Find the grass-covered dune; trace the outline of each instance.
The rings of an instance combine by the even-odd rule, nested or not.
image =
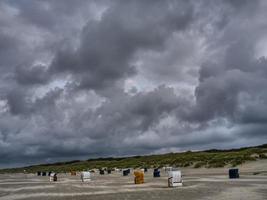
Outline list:
[[[29,173],[33,172],[42,171],[66,172],[73,171],[81,171],[86,169],[103,168],[127,168],[150,167],[161,167],[165,166],[182,167],[189,167],[198,168],[202,167],[211,168],[215,168],[228,166],[230,167],[239,165],[244,163],[247,161],[255,161],[259,159],[267,159],[267,144],[262,145],[254,147],[249,147],[237,149],[225,150],[218,150],[214,149],[205,151],[191,152],[191,151],[179,153],[171,153],[159,155],[136,156],[132,157],[110,158],[102,158],[85,160],[83,161],[77,160],[66,162],[61,162],[50,164],[44,164],[17,168],[1,169],[0,173],[16,173],[25,171]]]

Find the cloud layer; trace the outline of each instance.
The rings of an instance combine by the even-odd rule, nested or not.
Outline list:
[[[225,148],[253,145],[267,142],[267,94],[265,88],[267,84],[267,35],[266,11],[267,5],[265,1],[231,1],[225,0],[215,1],[157,1],[153,0],[137,1],[104,0],[96,1],[46,1],[1,1],[0,6],[0,167],[14,166],[53,161],[104,156],[117,156],[159,153],[192,149]]]

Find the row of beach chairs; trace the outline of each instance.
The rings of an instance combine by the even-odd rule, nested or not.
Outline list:
[[[171,170],[171,169],[167,171],[168,175],[168,186],[171,187],[175,187],[182,186],[183,181],[181,171],[177,170]],[[140,169],[142,170],[136,170],[133,172],[134,176],[134,183],[137,184],[142,184],[146,181],[144,181],[145,174],[144,173],[148,171],[144,169]],[[91,180],[91,172],[89,171],[85,171],[81,172],[81,178],[82,182],[92,181]],[[229,169],[229,177],[230,179],[235,178],[239,178],[239,170],[237,169]],[[57,181],[57,174],[52,172],[48,172],[49,179],[52,183],[52,181]],[[154,169],[153,174],[154,178],[160,177],[160,170],[158,169]],[[122,170],[123,177],[124,176],[128,176],[130,173],[130,169]],[[46,176],[47,172],[37,172],[38,177],[39,176]],[[99,173],[102,175],[105,174],[105,170],[100,169]],[[71,172],[71,175],[76,175],[76,172]],[[107,170],[108,174],[111,174],[111,170]]]

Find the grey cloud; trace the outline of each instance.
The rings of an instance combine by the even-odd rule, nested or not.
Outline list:
[[[45,29],[49,31],[54,31],[59,29],[63,27],[69,23],[68,21],[71,17],[75,18],[77,14],[83,16],[85,11],[90,9],[90,4],[95,4],[94,1],[87,1],[79,0],[75,2],[70,0],[65,1],[61,0],[54,2],[48,0],[40,1],[33,1],[35,0],[25,1],[24,0],[17,2],[9,3],[19,10],[18,14],[19,18],[25,22],[36,26],[39,28]],[[60,27],[60,23],[63,23]]]
[[[134,68],[131,64],[133,57],[138,50],[147,49],[160,50],[163,46],[166,40],[173,32],[184,29],[191,22],[193,15],[192,6],[183,2],[178,2],[170,1],[166,3],[162,2],[156,2],[146,1],[142,3],[138,1],[127,2],[119,1],[115,5],[111,6],[103,15],[100,21],[90,20],[83,30],[81,40],[81,47],[77,50],[64,50],[59,52],[55,58],[52,67],[52,72],[71,72],[74,76],[76,73],[81,87],[96,89],[103,88],[113,84],[118,80],[127,77],[136,73]],[[149,9],[149,14],[145,13]]]
[[[150,93],[137,93],[136,95],[132,96],[125,95],[119,98],[115,98],[114,101],[108,102],[101,107],[97,111],[97,116],[101,115],[101,118],[97,118],[96,125],[103,126],[105,131],[110,126],[116,124],[113,129],[115,129],[115,135],[118,127],[118,133],[124,134],[127,133],[127,130],[137,130],[142,132],[148,130],[152,126],[158,123],[163,116],[173,111],[177,107],[179,106],[179,101],[172,88],[166,88],[165,86],[161,86]],[[96,136],[101,137],[99,134]]]
[[[32,68],[21,66],[16,68],[16,75],[15,77],[18,84],[25,85],[45,84],[48,82],[50,77],[47,71],[46,66],[40,65],[36,65],[38,66],[33,66]]]
[[[0,69],[2,73],[4,73],[8,72],[7,67],[11,64],[16,64],[17,59],[14,59],[14,55],[18,54],[20,53],[19,46],[21,44],[19,40],[15,37],[12,36],[5,32],[0,30],[0,45],[1,43],[0,50],[0,60],[1,58]]]
[[[11,36],[5,33],[1,32],[0,33],[0,40],[1,46],[0,51],[1,55],[2,55],[7,52],[10,52],[11,48],[15,46],[13,45],[16,45],[16,39],[11,37]],[[5,57],[1,58],[4,59],[4,58]]]
[[[46,112],[52,111],[54,107],[55,102],[62,92],[62,90],[58,88],[54,88],[56,89],[51,90],[48,92],[42,97],[33,100],[29,97],[31,94],[21,90],[13,90],[6,94],[5,98],[2,97],[2,99],[6,100],[10,113],[16,115],[24,115],[24,117],[30,116],[30,115],[45,111]]]
[[[22,91],[16,91],[14,90],[7,94],[6,99],[8,103],[9,111],[13,114],[15,114],[28,113],[30,108],[29,105],[29,99],[28,101],[25,95]]]
[[[242,99],[238,97],[242,94],[245,93],[250,96],[256,101],[257,98],[264,98],[265,94],[261,85],[265,85],[267,80],[265,75],[267,66],[264,58],[255,59],[252,52],[252,47],[246,49],[242,43],[234,43],[227,51],[226,55],[222,61],[216,64],[209,63],[203,66],[200,70],[200,83],[196,89],[196,100],[197,104],[195,108],[197,114],[193,116],[205,121],[214,118],[216,115],[220,115],[228,117],[234,117],[238,105],[242,105]],[[262,104],[263,108],[267,105]]]
[[[248,17],[244,11],[249,9],[247,7],[255,9],[255,4],[251,5],[250,3],[243,7],[244,10],[238,14],[236,18],[227,25],[224,30],[224,35],[219,39],[214,41],[216,45],[224,47],[224,50],[220,52],[217,56],[211,57],[209,62],[202,64],[199,73],[199,84],[195,89],[196,102],[195,106],[192,106],[188,115],[186,114],[186,119],[204,122],[215,119],[219,117],[224,117],[236,124],[241,123],[264,123],[263,113],[259,112],[260,110],[264,112],[266,108],[265,100],[266,96],[262,86],[266,84],[266,61],[265,57],[259,58],[255,57],[255,48],[258,41],[258,37],[263,37],[265,28],[261,29],[262,24],[256,22],[250,26],[236,25],[242,22],[244,17]],[[257,19],[259,16],[255,17],[252,13],[252,21]],[[248,115],[248,111],[250,111],[250,118]]]
[[[72,159],[83,159],[101,156],[117,156],[156,153],[194,149],[217,148],[228,148],[259,144],[266,141],[266,129],[267,98],[265,87],[267,83],[267,73],[266,48],[255,54],[259,44],[266,42],[266,10],[264,1],[159,1],[72,1],[47,1],[1,1],[0,6],[0,117],[0,166],[12,166]]]

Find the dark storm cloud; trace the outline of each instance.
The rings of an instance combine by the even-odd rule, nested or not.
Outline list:
[[[26,98],[24,92],[20,91],[11,90],[9,94],[6,95],[6,100],[7,100],[10,113],[17,115],[16,114],[28,113],[30,108],[29,107],[29,103]]]
[[[265,1],[172,1],[156,1],[152,0],[138,1],[50,1],[1,1],[0,7],[0,166],[10,166],[103,156],[115,156],[158,153],[191,149],[220,148],[230,148],[249,145],[255,145],[266,141],[267,105],[267,94],[265,90],[267,83],[267,67],[266,6]]]
[[[22,143],[29,145],[22,155],[26,158],[31,158],[36,159],[40,156],[45,157],[49,155],[49,157],[55,157],[91,155],[92,156],[108,155],[107,152],[101,152],[101,149],[109,149],[109,154],[114,154],[118,152],[118,146],[121,155],[141,153],[141,150],[128,149],[127,151],[121,150],[121,144],[117,144],[118,138],[125,139],[128,137],[138,137],[145,131],[152,127],[156,124],[171,111],[176,108],[178,103],[177,96],[173,93],[173,89],[162,86],[157,89],[148,93],[139,93],[132,97],[122,92],[121,96],[105,103],[94,112],[90,112],[87,110],[80,110],[77,108],[75,113],[67,102],[63,102],[57,106],[52,106],[54,97],[59,94],[56,91],[36,101],[34,105],[42,107],[46,104],[46,110],[41,111],[40,107],[38,113],[28,119],[32,127],[23,127],[18,128],[15,139],[10,135],[3,141],[7,144],[10,139],[16,147],[10,145],[10,151],[6,154],[2,151],[2,159],[7,156],[14,157],[24,146],[19,143]],[[29,128],[37,134],[39,138],[29,138],[32,136],[27,132]],[[58,118],[63,119],[59,126],[59,121],[55,122]],[[61,106],[65,108],[65,112],[61,113]],[[76,137],[72,137],[74,129]],[[147,147],[139,147],[144,151]],[[129,130],[131,130],[131,134],[127,135]],[[59,143],[62,148],[57,148]],[[50,106],[53,109],[47,111]]]
[[[135,69],[131,62],[136,52],[143,49],[151,49],[160,50],[163,46],[166,40],[174,31],[183,30],[192,21],[193,15],[193,9],[190,3],[171,1],[166,2],[158,1],[146,1],[142,2],[136,1],[127,2],[123,1],[118,1],[116,5],[111,6],[103,15],[101,20],[90,20],[84,28],[81,37],[81,44],[77,51],[68,47],[60,51],[56,56],[52,65],[52,73],[68,72],[75,76],[79,81],[80,87],[85,88],[100,89],[111,85],[119,79],[135,74]]]
[[[13,58],[13,56],[20,53],[19,47],[20,43],[16,37],[9,35],[9,34],[2,31],[0,31],[0,45],[1,43],[0,50],[0,57],[1,61],[0,66],[0,71],[4,73],[8,71],[6,67],[10,64],[16,64],[16,59]]]
[[[97,117],[92,130],[97,131],[98,128],[101,128],[101,133],[96,133],[95,137],[102,137],[108,135],[114,137],[117,133],[125,135],[128,130],[135,130],[141,133],[148,130],[149,128],[158,123],[163,116],[173,111],[179,104],[178,97],[174,93],[173,88],[167,88],[164,86],[160,86],[160,87],[151,92],[145,93],[138,93],[133,96],[131,96],[124,94],[118,98],[118,96],[109,102],[103,104],[95,113]],[[114,133],[108,134],[104,132],[110,128],[107,127],[112,127],[111,131]]]
[[[266,102],[266,95],[263,87],[261,87],[267,83],[266,75],[267,63],[265,58],[254,58],[252,47],[244,46],[245,41],[235,43],[228,48],[226,54],[220,63],[207,63],[200,68],[200,83],[195,91],[196,99],[196,106],[191,116],[198,120],[203,121],[209,120],[217,116],[223,116],[233,118],[239,118],[241,113],[237,113],[239,108],[243,103],[243,96],[249,96],[254,103],[258,101]],[[265,109],[265,103],[260,104],[257,102],[258,106],[264,106],[258,109]],[[261,118],[256,110],[255,117],[257,118]],[[253,115],[254,112],[250,113]]]
[[[49,76],[47,71],[46,66],[40,65],[36,65],[38,66],[28,67],[18,67],[15,74],[16,74],[15,77],[18,83],[24,85],[28,85],[43,84],[47,83],[49,80]]]
[[[12,90],[6,95],[7,105],[8,108],[10,113],[16,115],[24,115],[24,117],[30,116],[30,115],[35,113],[37,114],[44,111],[49,112],[53,111],[55,104],[56,99],[59,97],[62,92],[62,90],[58,88],[54,88],[56,89],[51,90],[44,95],[44,96],[40,98],[36,98],[35,100],[30,99],[29,96],[30,94],[22,91],[20,90]]]
[[[48,31],[57,30],[72,22],[66,21],[73,17],[79,15],[83,16],[84,12],[90,10],[90,4],[94,4],[94,0],[90,1],[76,0],[78,1],[66,0],[60,0],[53,2],[48,0],[40,1],[36,1],[32,0],[28,1],[23,0],[21,1],[5,1],[5,2],[18,9],[18,16],[24,23],[28,23],[43,29],[47,29]],[[101,4],[101,0],[98,3]],[[61,23],[66,23],[60,25]]]
[[[16,45],[16,39],[13,38],[7,34],[2,32],[0,32],[0,38],[1,46],[0,51],[1,55],[5,55],[6,52],[9,52],[10,53],[11,48],[15,46],[13,45]],[[4,56],[2,56],[2,59],[4,59]]]

